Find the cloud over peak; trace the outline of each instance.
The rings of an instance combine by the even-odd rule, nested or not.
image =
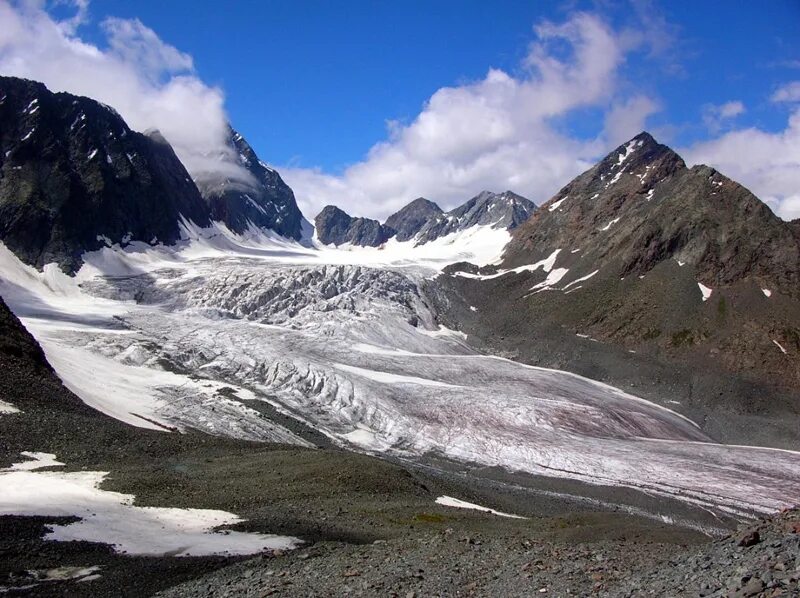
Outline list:
[[[222,90],[204,83],[194,71],[191,57],[161,40],[155,32],[136,19],[106,18],[101,25],[109,47],[104,49],[84,41],[75,34],[87,16],[88,0],[70,1],[75,10],[74,16],[58,21],[37,2],[14,4],[0,0],[0,73],[43,81],[51,90],[88,96],[114,107],[132,128],[141,131],[156,127],[167,138],[186,167],[194,176],[211,170],[233,178],[247,178],[247,173],[235,164],[234,157],[226,144],[227,121]]]
[[[576,13],[561,23],[541,22],[534,29],[534,39],[521,66],[523,73],[517,77],[491,67],[483,79],[460,86],[439,88],[428,100],[417,117],[410,124],[391,123],[389,139],[373,146],[364,159],[337,176],[310,169],[289,168],[281,170],[294,188],[305,212],[314,215],[324,204],[337,203],[360,215],[384,217],[417,196],[426,196],[448,207],[460,203],[480,189],[512,189],[541,202],[583,169],[603,150],[641,131],[647,117],[659,108],[657,101],[643,94],[626,97],[618,92],[619,69],[636,44],[612,30],[604,20],[591,13]],[[560,121],[578,110],[597,107],[607,112],[606,131],[600,126],[598,136],[584,140],[563,132]]]

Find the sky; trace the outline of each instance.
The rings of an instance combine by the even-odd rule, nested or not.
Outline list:
[[[424,1],[388,2],[279,1],[214,3],[182,1],[60,0],[56,2],[0,0],[0,73],[42,80],[52,89],[88,95],[115,107],[134,129],[160,128],[193,175],[217,169],[229,176],[242,176],[224,142],[226,121],[243,134],[263,160],[275,166],[294,190],[303,213],[311,219],[325,204],[334,203],[354,215],[382,218],[421,195],[451,209],[482,190],[512,189],[541,204],[611,149],[645,129],[681,153],[688,163],[707,163],[750,188],[784,219],[800,216],[800,0],[701,2],[644,0],[539,2]]]

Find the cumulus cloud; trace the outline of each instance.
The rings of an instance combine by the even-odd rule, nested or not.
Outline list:
[[[133,129],[142,131],[156,127],[170,142],[188,170],[196,177],[220,176],[249,180],[249,174],[235,163],[231,148],[226,147],[227,121],[222,90],[204,84],[194,72],[191,57],[162,41],[155,32],[136,19],[107,19],[101,24],[109,47],[101,48],[83,41],[76,33],[87,16],[88,0],[61,1],[74,7],[74,16],[58,21],[37,2],[23,2],[15,4],[0,0],[0,73],[43,81],[51,90],[88,96],[114,107]]]
[[[786,220],[800,218],[800,108],[796,108],[790,114],[785,128],[781,131],[773,133],[750,127],[728,132],[714,139],[701,142],[681,152],[689,164],[703,163],[713,166],[728,176],[748,187],[772,208],[775,213]]]
[[[800,81],[793,81],[778,88],[771,97],[772,101],[777,103],[788,102],[800,102]]]
[[[704,106],[702,114],[703,121],[710,132],[714,134],[719,133],[726,123],[731,121],[746,111],[744,104],[738,101],[731,101],[718,105],[709,104]]]
[[[640,132],[647,117],[659,108],[656,101],[644,95],[619,97],[619,72],[627,54],[644,42],[613,31],[599,16],[587,13],[576,13],[561,23],[541,22],[534,29],[534,39],[522,64],[522,74],[516,77],[498,69],[490,69],[483,79],[462,86],[438,89],[410,124],[390,123],[388,139],[372,147],[363,161],[353,164],[337,177],[314,169],[285,168],[280,171],[294,189],[305,213],[313,216],[327,203],[335,203],[360,215],[383,218],[417,196],[425,196],[448,208],[462,202],[482,189],[501,190],[512,189],[542,203],[574,176],[588,167],[604,151]],[[563,132],[559,122],[577,111],[598,107],[607,112],[604,126],[590,139],[577,138]]]
[[[629,139],[632,131],[640,131],[644,129],[647,118],[660,110],[660,104],[648,96],[638,95],[613,104],[606,114],[604,128],[607,141],[612,145],[618,145]]]

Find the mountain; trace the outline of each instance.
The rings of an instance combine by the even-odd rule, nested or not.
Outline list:
[[[252,224],[257,227],[273,230],[283,236],[300,240],[303,217],[297,205],[293,192],[276,171],[261,161],[243,136],[229,127],[227,143],[236,160],[249,176],[245,178],[230,176],[222,176],[217,173],[201,173],[195,176],[195,180],[202,195],[210,206],[212,220],[224,222],[233,232],[242,233]]]
[[[413,240],[418,246],[442,237],[477,226],[489,226],[511,230],[517,227],[534,213],[536,206],[529,200],[510,191],[498,194],[488,191],[484,191],[460,206],[446,213],[436,204],[424,198],[417,198],[389,217],[383,225],[376,220],[353,218],[334,206],[327,206],[315,220],[318,238],[325,244],[332,243],[337,245],[347,242],[357,245],[376,246],[393,237],[402,242]]]
[[[509,190],[498,194],[488,191],[483,191],[460,206],[444,214],[437,215],[426,223],[416,235],[417,243],[422,244],[450,234],[476,226],[490,226],[497,228],[514,229],[529,218],[536,210],[535,204],[529,200]]]
[[[790,297],[800,298],[800,246],[790,224],[783,221],[747,189],[706,165],[688,168],[676,153],[655,141],[649,134],[643,133],[615,150],[593,168],[576,178],[551,199],[531,221],[520,227],[506,251],[505,266],[511,267],[541,259],[556,249],[563,249],[557,263],[569,267],[582,261],[593,267],[612,266],[620,277],[644,275],[665,260],[672,259],[691,266],[699,282],[711,288],[724,287],[746,279]],[[580,249],[569,259],[566,254],[567,250]]]
[[[734,440],[744,435],[764,443],[786,446],[800,409],[800,240],[796,225],[782,221],[750,191],[708,166],[687,167],[678,154],[642,132],[570,182],[514,231],[501,265],[482,269],[463,264],[448,268],[441,308],[453,323],[487,348],[532,363],[571,370],[624,387],[629,385],[653,401],[668,398],[682,411],[703,424],[712,436]]]
[[[414,200],[397,212],[391,215],[385,222],[385,226],[396,231],[396,239],[402,242],[410,240],[430,221],[442,215],[443,212],[437,204],[421,197]]]
[[[347,243],[360,246],[378,246],[387,241],[394,231],[388,229],[376,220],[364,218],[353,218],[337,207],[328,205],[315,217],[315,226],[317,237],[323,244],[343,245]]]
[[[131,239],[170,243],[180,238],[179,220],[181,216],[203,226],[210,224],[208,208],[186,170],[170,146],[156,130],[146,135],[132,131],[113,109],[89,98],[51,92],[41,83],[10,77],[0,77],[0,239],[26,263],[39,267],[54,261],[69,272],[80,268],[82,252],[98,249],[108,242],[126,242]]]

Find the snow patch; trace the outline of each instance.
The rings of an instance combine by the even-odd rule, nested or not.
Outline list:
[[[581,282],[583,282],[590,279],[598,273],[600,269],[597,269],[589,274],[580,278],[574,280],[565,285],[561,290],[566,290],[570,287]]]
[[[787,354],[787,352],[785,348],[776,340],[773,339],[772,342],[780,349],[783,354]]]
[[[11,465],[10,470],[19,471],[31,471],[47,467],[54,467],[66,465],[56,460],[56,455],[51,453],[24,451],[20,455],[30,458],[29,460],[17,463]]]
[[[561,199],[555,202],[549,206],[549,211],[552,212],[558,209],[568,198],[568,196],[566,196]]]
[[[603,227],[597,230],[603,231],[606,231],[610,229],[613,225],[620,221],[621,217],[619,217],[612,220],[607,224]]]
[[[526,517],[505,513],[486,507],[447,496],[441,496],[436,499],[436,504],[449,507],[481,511],[502,517],[518,519],[526,519]]]
[[[13,405],[0,399],[0,414],[9,414],[20,413],[20,410]]]
[[[702,299],[704,302],[706,301],[711,297],[713,290],[699,282],[697,283],[702,295]]]
[[[622,165],[635,151],[638,146],[635,140],[631,140],[625,147],[622,153],[618,155],[616,166]]]
[[[570,270],[566,268],[556,268],[549,272],[545,280],[531,287],[530,291],[540,292],[544,290],[548,290],[554,285],[558,283]]]
[[[135,555],[170,556],[245,555],[268,550],[286,550],[296,548],[302,541],[292,537],[224,530],[218,533],[215,528],[240,523],[242,519],[231,513],[219,510],[148,507],[133,506],[135,496],[99,489],[108,472],[87,471],[69,472],[39,472],[26,469],[26,462],[0,472],[0,515],[60,517],[80,517],[79,521],[63,525],[51,524],[45,539],[55,541],[86,541],[110,544],[116,552]]]
[[[762,292],[767,298],[771,297],[772,293],[772,291],[768,289],[765,288],[761,288]]]

